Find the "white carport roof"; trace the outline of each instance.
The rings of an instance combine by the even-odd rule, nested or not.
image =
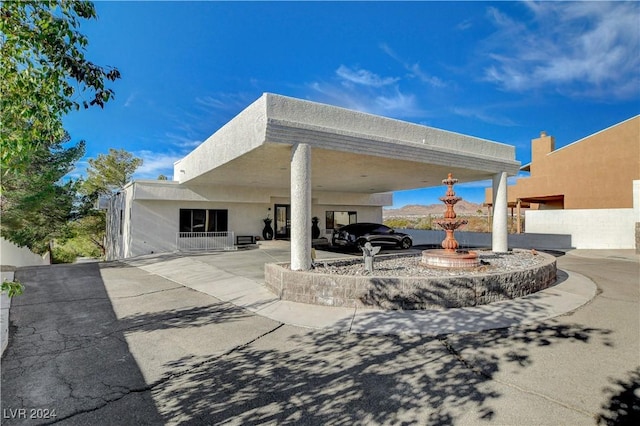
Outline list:
[[[290,188],[291,145],[305,143],[312,147],[311,178],[313,190],[328,191],[374,193],[441,185],[441,181],[450,171],[461,182],[489,179],[499,171],[515,176],[521,164],[515,160],[515,147],[473,137],[341,108],[272,94],[264,94],[174,166],[174,179],[182,183],[202,185],[225,185],[273,188]]]

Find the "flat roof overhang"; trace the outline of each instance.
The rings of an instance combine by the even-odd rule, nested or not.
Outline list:
[[[312,189],[322,191],[376,193],[443,185],[441,181],[450,173],[461,182],[485,180],[502,171],[515,176],[521,164],[515,160],[515,149],[511,146],[423,126],[305,101],[269,94],[265,94],[183,159],[176,163],[174,174],[181,183],[197,185],[226,185],[274,188],[290,188],[291,147],[297,143],[306,143],[312,148],[311,163]]]
[[[517,208],[519,202],[515,201],[510,201],[506,204],[508,208]],[[521,201],[520,206],[520,208],[530,208],[531,206],[529,202],[527,202]],[[493,207],[493,203],[492,202],[486,203],[486,202],[481,205],[484,207]]]
[[[535,196],[523,197],[522,196],[521,200],[529,203],[544,204],[551,202],[564,201],[564,195],[562,194],[560,195]]]

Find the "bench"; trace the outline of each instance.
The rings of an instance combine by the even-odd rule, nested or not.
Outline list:
[[[240,235],[236,236],[236,245],[242,245],[255,244],[255,237],[253,236],[245,236]]]

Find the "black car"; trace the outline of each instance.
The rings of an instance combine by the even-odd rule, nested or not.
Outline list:
[[[363,247],[366,242],[370,242],[373,245],[387,247],[389,246],[407,249],[411,247],[413,243],[411,236],[396,231],[386,225],[373,223],[354,223],[334,230],[332,237],[332,245],[340,247],[355,247],[359,248]]]

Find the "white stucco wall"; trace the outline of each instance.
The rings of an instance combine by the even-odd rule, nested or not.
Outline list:
[[[25,247],[19,247],[11,242],[4,239],[5,238],[0,238],[0,265],[8,265],[17,267],[50,264],[48,255],[42,256],[34,253]]]
[[[288,190],[282,189],[272,189],[241,187],[189,186],[181,185],[176,182],[137,181],[126,186],[113,202],[109,239],[112,243],[108,255],[109,260],[155,253],[172,252],[176,250],[176,235],[179,229],[179,209],[228,209],[228,230],[238,235],[261,236],[264,225],[263,219],[268,215],[274,220],[274,204],[291,204]],[[327,232],[325,224],[326,211],[357,211],[359,222],[382,222],[382,206],[392,204],[392,193],[372,194],[330,192],[314,191],[312,194],[312,216],[318,216],[322,236],[330,237],[331,230]],[[122,235],[118,231],[119,213],[121,208],[124,216]]]
[[[533,210],[525,212],[526,233],[570,234],[572,238],[572,244],[576,249],[635,249],[635,230],[636,214],[632,208],[626,209],[580,209],[558,210]]]
[[[159,201],[142,200],[133,202],[132,206],[130,243],[125,243],[122,254],[125,258],[154,253],[171,252],[176,251],[176,234],[179,228],[179,209],[228,209],[228,230],[233,231],[237,235],[246,235],[261,236],[264,225],[262,219],[269,215],[273,220],[273,203],[246,203],[175,201]],[[318,217],[322,236],[330,237],[330,231],[326,232],[325,221],[326,211],[357,211],[359,222],[382,222],[382,206],[343,205],[327,204],[321,205],[313,204],[312,209],[312,215]],[[281,198],[275,198],[276,203],[288,204],[289,199]]]
[[[125,257],[129,257],[152,253],[171,252],[176,250],[176,235],[179,230],[179,215],[180,209],[228,209],[228,231],[234,231],[236,235],[261,235],[263,226],[262,219],[267,216],[269,204],[248,203],[205,202],[183,201],[153,201],[143,200],[134,202],[132,221],[132,244],[129,251],[125,253]]]
[[[573,247],[581,249],[636,249],[636,223],[640,221],[640,180],[634,180],[632,185],[633,195],[633,207],[620,209],[578,209],[556,210],[526,210],[525,215],[526,233],[571,234]]]

